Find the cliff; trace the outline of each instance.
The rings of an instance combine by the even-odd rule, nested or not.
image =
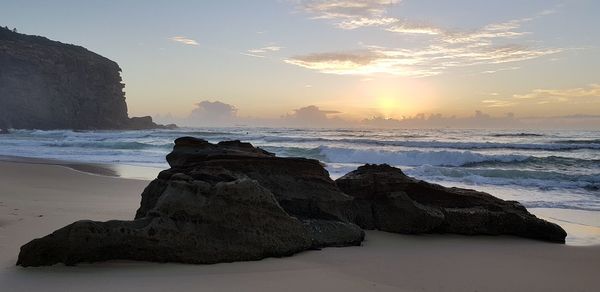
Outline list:
[[[150,117],[131,119],[128,116],[123,83],[120,75],[121,69],[115,62],[79,46],[53,41],[43,37],[22,34],[0,27],[0,128],[49,129],[142,129],[162,127],[153,123]]]

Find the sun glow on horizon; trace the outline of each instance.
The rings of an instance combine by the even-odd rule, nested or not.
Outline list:
[[[405,78],[400,80],[392,78],[380,77],[364,82],[357,83],[357,88],[352,94],[352,98],[348,96],[343,96],[346,101],[353,104],[357,115],[398,119],[407,116],[413,116],[422,113],[427,113],[434,107],[434,103],[438,98],[436,87],[426,80]],[[360,108],[369,110],[359,111]]]
[[[381,113],[384,118],[389,118],[393,117],[395,113],[396,113],[399,106],[397,99],[390,96],[382,96],[377,99],[377,106]]]

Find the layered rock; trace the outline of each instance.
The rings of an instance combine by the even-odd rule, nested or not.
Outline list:
[[[400,169],[385,165],[364,165],[336,180],[337,185],[347,194],[354,197],[352,217],[352,221],[364,228],[400,233],[452,233],[473,235],[478,234],[497,235],[506,234],[560,243],[565,243],[566,232],[557,225],[538,218],[530,213],[517,201],[505,201],[483,192],[459,188],[449,188],[408,177]]]
[[[127,259],[166,262],[211,263],[250,260],[291,255],[304,250],[332,246],[359,245],[365,237],[362,228],[399,233],[509,234],[555,242],[564,242],[566,234],[559,226],[537,218],[517,202],[501,200],[485,193],[459,188],[447,188],[408,177],[399,169],[386,165],[365,165],[333,182],[319,160],[278,157],[264,150],[239,141],[228,141],[215,144],[191,137],[176,139],[174,149],[166,158],[172,168],[163,171],[143,191],[140,206],[133,221],[110,221],[106,222],[78,221],[42,238],[33,240],[22,247],[17,264],[24,266],[50,265],[57,263],[71,264],[118,259]]]
[[[43,37],[20,34],[0,26],[0,128],[51,129],[141,129],[161,127],[148,118],[129,120],[122,80],[120,75],[121,69],[117,63],[90,51],[82,47],[53,41]]]
[[[156,204],[149,212],[148,216],[131,221],[111,221],[105,222],[79,221],[60,229],[45,237],[34,240],[22,247],[17,264],[24,266],[49,265],[60,262],[70,265],[80,262],[90,262],[117,259],[126,259],[165,262],[169,261],[206,264],[232,261],[255,260],[270,256],[275,257],[287,256],[312,247],[312,240],[309,233],[300,221],[288,215],[278,204],[271,192],[252,180],[243,178],[220,182],[192,180],[182,174],[169,181]]]
[[[159,175],[159,179],[168,180],[173,173],[185,172],[196,178],[195,171],[205,169],[220,167],[236,173],[242,173],[257,181],[273,193],[282,207],[289,213],[300,218],[312,218],[347,221],[346,210],[351,206],[352,198],[339,189],[319,161],[312,159],[288,157],[277,157],[273,154],[259,148],[255,148],[251,144],[238,141],[228,141],[212,144],[204,140],[188,137],[183,137],[176,140],[173,151],[167,155],[167,160],[172,169],[164,171]],[[148,208],[143,202],[141,210]]]
[[[280,158],[249,144],[236,141],[222,142],[216,145],[195,138],[180,138],[168,158],[172,168],[161,172],[158,178],[150,183],[143,192],[140,206],[133,221],[111,221],[105,222],[79,221],[56,231],[48,236],[34,240],[22,247],[17,264],[24,266],[36,266],[63,263],[70,265],[80,262],[89,262],[118,259],[196,263],[211,263],[260,259],[266,257],[286,256],[304,250],[332,246],[359,245],[364,238],[364,232],[357,226],[347,221],[341,207],[348,207],[352,199],[338,189],[318,161],[299,158]]]

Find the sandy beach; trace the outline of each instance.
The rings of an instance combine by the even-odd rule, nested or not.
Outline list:
[[[116,261],[67,267],[62,265],[38,268],[22,268],[15,265],[20,246],[30,240],[47,234],[78,219],[106,220],[111,219],[131,219],[139,204],[140,194],[148,182],[84,173],[59,165],[0,162],[0,284],[3,291],[135,291],[195,290],[210,291],[469,291],[596,291],[600,285],[597,273],[600,268],[600,246],[570,246],[509,237],[437,235],[413,236],[370,231],[361,247],[334,248],[305,252],[289,258],[271,258],[254,262],[244,262],[209,265],[162,264],[140,262]]]

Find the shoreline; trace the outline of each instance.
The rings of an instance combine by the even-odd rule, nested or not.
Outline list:
[[[64,167],[69,169],[88,174],[128,179],[151,180],[155,178],[162,169],[148,166],[141,166],[118,164],[94,163],[61,160],[57,159],[16,156],[0,155],[0,162],[10,162],[28,164],[33,164],[52,165]]]
[[[203,289],[207,290],[302,291],[309,289],[320,291],[499,291],[594,291],[597,287],[597,272],[600,268],[600,246],[574,246],[550,243],[508,236],[467,236],[443,234],[407,235],[368,231],[365,242],[360,247],[327,248],[317,251],[309,251],[283,258],[270,258],[259,261],[201,265],[123,261],[113,261],[68,267],[63,265],[35,268],[25,268],[14,266],[20,246],[31,240],[45,235],[76,220],[87,219],[104,221],[111,219],[132,219],[139,204],[140,194],[149,181],[86,174],[61,166],[46,164],[32,164],[2,161],[0,167],[0,240],[0,283],[10,291],[24,291],[41,290],[50,291],[83,290],[105,291],[109,289],[124,291],[140,289],[151,291]]]
[[[600,246],[600,211],[593,211],[573,209],[547,208],[527,208],[527,210],[538,217],[561,226],[568,233],[566,245],[573,246],[592,246],[596,245]],[[150,181],[156,178],[158,174],[162,169],[150,167],[113,164],[89,163],[52,159],[0,155],[0,167],[2,162],[38,165],[47,165],[63,167],[84,174],[107,177],[118,179],[131,179],[145,181]]]
[[[536,216],[545,220],[560,225],[567,233],[566,244],[572,246],[600,246],[600,211],[593,211],[569,209],[547,208],[527,208],[528,211]]]
[[[8,162],[28,164],[33,164],[52,165],[65,167],[70,169],[84,173],[104,176],[113,177],[120,177],[117,171],[109,165],[98,164],[92,163],[84,163],[46,158],[25,157],[21,156],[16,156],[0,155],[0,162]]]

